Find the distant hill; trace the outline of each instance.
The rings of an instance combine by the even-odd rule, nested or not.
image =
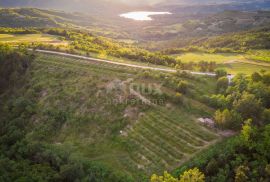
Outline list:
[[[45,10],[33,8],[10,8],[6,9],[0,9],[0,27],[55,27],[65,26],[84,25],[90,25],[90,22],[94,22],[92,17],[80,14],[73,13],[73,14],[60,11],[49,10]]]
[[[209,13],[214,12],[214,13],[226,10],[255,10],[270,9],[270,2],[266,0],[255,0],[257,1],[249,0],[185,0],[138,0],[134,1],[128,0],[116,0],[112,1],[108,0],[0,0],[0,6],[5,7],[32,7],[46,9],[57,9],[72,12],[82,12],[94,15],[105,16],[109,16],[118,14],[122,12],[130,11],[134,10],[159,9],[163,9],[171,11],[175,13]]]
[[[46,9],[55,9],[67,11],[72,12],[82,12],[95,15],[105,15],[118,13],[123,9],[127,8],[126,5],[110,1],[104,0],[79,0],[81,1],[75,0],[26,0],[20,1],[22,0],[1,0],[0,2],[0,6],[5,7],[32,7]]]
[[[249,11],[266,10],[270,10],[270,1],[258,0],[255,1],[245,0],[236,1],[232,0],[220,0],[216,1],[208,0],[193,0],[189,1],[185,0],[180,1],[176,0],[170,0],[172,1],[167,1],[163,3],[157,4],[156,7],[157,8],[170,11],[171,12],[179,14],[203,14],[216,13],[224,11],[229,11],[233,10],[240,11]]]

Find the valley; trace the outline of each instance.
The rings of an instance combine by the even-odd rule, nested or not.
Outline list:
[[[100,0],[66,0],[34,1],[2,0],[0,4],[0,181],[58,182],[75,182],[79,181],[100,182],[184,182],[270,181],[269,139],[270,135],[270,6],[268,1],[191,0],[148,0],[138,1],[118,0],[114,1]]]

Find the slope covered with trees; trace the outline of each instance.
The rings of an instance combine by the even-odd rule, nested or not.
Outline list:
[[[252,50],[269,49],[270,45],[270,41],[269,28],[263,28],[261,29],[236,33],[231,33],[218,36],[198,38],[196,39],[191,39],[183,44],[180,41],[179,44],[175,41],[175,45],[173,42],[171,46],[179,47],[177,48],[166,49],[163,53],[172,54],[177,54],[185,52],[192,52],[196,51],[200,52],[219,53],[244,53],[248,51],[248,50]]]

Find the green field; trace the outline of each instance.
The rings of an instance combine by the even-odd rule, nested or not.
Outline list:
[[[228,71],[228,72],[232,74],[243,73],[251,75],[252,73],[262,71],[260,70],[270,71],[270,65],[265,66],[263,65],[251,64],[240,62],[235,62],[235,63],[220,65],[219,64],[219,68],[223,68]]]
[[[211,62],[210,61],[216,62],[218,68],[222,68],[226,69],[229,73],[234,74],[240,73],[251,74],[256,71],[264,70],[269,71],[270,69],[270,63],[266,62],[269,58],[269,51],[263,50],[259,51],[251,51],[246,54],[224,53],[185,53],[180,55],[176,55],[178,60],[180,60],[186,63],[188,62],[192,62],[197,63],[201,61]]]
[[[259,61],[270,62],[270,51],[268,50],[252,50],[251,52],[250,50],[246,56],[247,59],[256,60],[254,61]]]
[[[212,61],[217,63],[218,64],[229,62],[229,61],[242,60],[244,59],[244,56],[240,54],[228,53],[218,53],[220,54],[212,53],[214,54],[208,53],[186,53],[179,55],[174,55],[178,58],[177,59],[182,61],[186,63],[187,62],[195,62],[205,61],[209,62]]]
[[[47,43],[55,45],[67,45],[67,42],[63,41],[60,40],[59,37],[51,35],[45,34],[28,34],[24,35],[14,34],[0,34],[0,42],[7,43],[30,43],[34,42]]]
[[[54,147],[66,151],[72,151],[74,156],[78,155],[87,160],[95,161],[111,167],[116,170],[124,171],[140,181],[145,177],[147,178],[153,173],[161,172],[178,166],[199,152],[222,138],[216,133],[196,122],[198,117],[210,116],[214,110],[187,95],[185,105],[176,105],[166,98],[162,105],[150,105],[140,102],[140,99],[122,89],[107,90],[118,83],[124,84],[124,88],[129,88],[130,84],[144,85],[148,83],[159,84],[161,80],[141,78],[138,74],[139,70],[114,65],[97,63],[54,56],[40,54],[34,63],[29,83],[30,87],[25,93],[37,96],[39,110],[33,119],[33,128],[29,129],[28,140],[49,142]],[[198,80],[190,80],[190,83],[198,85],[190,92],[205,94],[214,92],[215,88],[214,79],[203,78]],[[54,110],[59,110],[64,113],[68,120],[56,129],[47,119],[49,113],[54,113]],[[164,85],[161,90],[169,95],[175,93]],[[142,96],[152,101],[152,97],[142,92]],[[125,98],[125,102],[119,102],[120,97]]]

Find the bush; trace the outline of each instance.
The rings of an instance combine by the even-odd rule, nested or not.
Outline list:
[[[214,72],[216,73],[216,77],[217,79],[223,77],[227,76],[227,71],[223,69],[218,69]]]
[[[214,118],[215,118],[215,121],[218,127],[222,129],[239,129],[241,126],[243,119],[242,121],[241,115],[234,111],[229,111],[228,109],[224,109],[226,110],[220,111],[221,110],[216,111]]]
[[[188,82],[184,81],[180,81],[177,86],[177,91],[178,91],[184,94],[187,94],[189,86]]]
[[[217,82],[217,92],[220,93],[225,93],[229,85],[229,81],[227,77],[220,77]]]

